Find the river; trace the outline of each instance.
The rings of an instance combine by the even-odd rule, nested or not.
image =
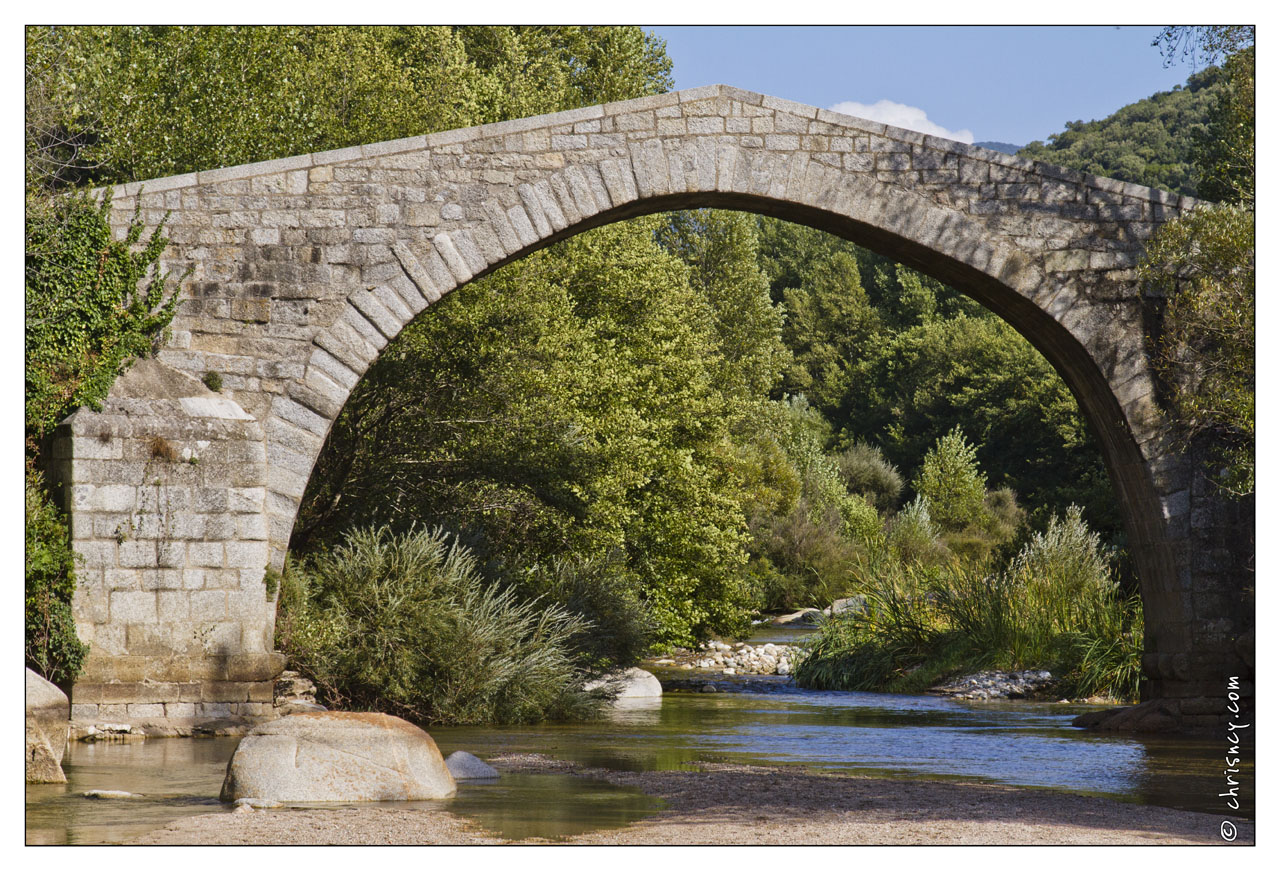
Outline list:
[[[1082,707],[1038,702],[968,702],[930,696],[802,691],[775,677],[776,692],[668,693],[595,722],[514,727],[436,728],[430,731],[444,754],[463,748],[485,758],[504,753],[539,753],[596,767],[629,770],[677,769],[701,760],[798,765],[903,778],[955,778],[1048,789],[1220,814],[1224,743],[1207,739],[1095,734],[1068,725]],[[225,767],[238,739],[157,739],[135,744],[73,742],[64,765],[69,784],[27,786],[27,843],[121,843],[187,814],[227,811],[217,798]],[[507,838],[566,837],[593,829],[624,825],[659,809],[661,803],[636,791],[564,774],[520,774],[484,784],[461,784],[457,797],[437,804]],[[94,800],[80,794],[93,789],[113,789],[138,794],[136,799]],[[1241,815],[1253,816],[1251,765],[1243,774],[1249,789]]]

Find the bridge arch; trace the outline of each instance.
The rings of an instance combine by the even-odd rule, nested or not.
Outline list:
[[[121,378],[101,413],[79,411],[65,424],[62,480],[68,481],[76,545],[87,561],[75,607],[78,625],[95,649],[72,701],[86,717],[124,699],[124,715],[168,718],[261,713],[262,684],[279,664],[270,644],[275,605],[263,591],[263,566],[280,567],[307,480],[331,426],[358,380],[401,329],[446,293],[515,259],[591,227],[661,210],[713,207],[754,211],[829,231],[932,275],[978,299],[1029,339],[1064,377],[1098,438],[1120,501],[1147,609],[1147,671],[1154,695],[1189,699],[1186,715],[1213,718],[1219,668],[1235,661],[1243,623],[1231,518],[1192,517],[1210,498],[1194,489],[1187,459],[1173,452],[1143,348],[1144,305],[1132,269],[1155,227],[1195,205],[1187,199],[723,86],[710,87],[545,116],[124,186],[116,191],[114,218],[122,227],[137,204],[152,223],[171,211],[169,267],[192,268],[170,341],[157,358]],[[202,476],[181,468],[157,477],[147,441],[160,437],[210,458]],[[1216,537],[1220,565],[1196,569],[1191,558],[1198,535]],[[224,396],[214,396],[196,381],[208,370],[223,374]],[[129,542],[108,531],[117,517],[141,534]],[[216,700],[184,703],[183,686],[195,684]]]

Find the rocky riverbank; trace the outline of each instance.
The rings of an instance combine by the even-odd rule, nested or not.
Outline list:
[[[757,645],[741,642],[730,644],[713,640],[705,643],[695,650],[677,648],[670,656],[652,661],[652,666],[674,668],[688,671],[697,669],[714,671],[726,675],[790,675],[803,653],[794,645],[766,643]]]
[[[930,693],[962,699],[982,700],[1039,698],[1050,692],[1055,683],[1053,675],[1048,670],[1027,670],[1023,671],[985,671],[951,679],[930,689]]]
[[[659,673],[664,691],[705,692],[776,692],[796,687],[791,675],[804,653],[798,645],[768,643],[755,645],[741,642],[732,644],[712,640],[693,650],[678,648],[670,656],[650,661],[647,665]],[[929,689],[928,693],[966,700],[1039,699],[1054,700],[1057,680],[1048,670],[999,671],[989,670],[951,678]],[[743,680],[747,676],[772,678],[768,680]],[[673,670],[690,674],[672,674]]]

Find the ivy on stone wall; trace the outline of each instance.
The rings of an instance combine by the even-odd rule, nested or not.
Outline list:
[[[25,585],[25,658],[28,666],[55,683],[68,687],[80,672],[88,649],[77,637],[71,607],[75,586],[75,561],[66,520],[49,493],[37,468],[40,439],[79,406],[99,407],[115,378],[137,357],[151,353],[173,317],[178,295],[168,289],[168,274],[157,265],[167,241],[158,227],[144,242],[142,225],[136,214],[123,240],[114,239],[108,219],[110,198],[97,205],[84,193],[51,200],[29,199],[26,226],[25,289],[25,427],[27,443]]]
[[[25,383],[26,434],[32,454],[39,439],[76,408],[85,405],[97,409],[114,380],[133,358],[151,353],[173,317],[178,297],[166,289],[169,276],[157,263],[168,241],[159,227],[143,242],[143,225],[136,214],[123,241],[114,239],[109,222],[110,198],[97,205],[86,195],[78,194],[29,207],[26,226],[25,297],[26,330]]]

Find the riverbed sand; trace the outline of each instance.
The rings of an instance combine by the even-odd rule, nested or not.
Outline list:
[[[796,768],[703,763],[679,771],[623,772],[585,768],[534,754],[490,759],[501,772],[565,772],[633,787],[665,800],[665,810],[625,828],[590,832],[556,843],[638,845],[859,845],[914,844],[924,845],[1221,844],[1220,827],[1225,817],[1031,789],[972,783],[864,777]],[[509,844],[464,818],[439,810],[409,810],[371,806],[354,808],[261,810],[188,817],[133,841],[137,844],[226,844],[291,845],[314,844]],[[1253,843],[1254,823],[1237,819],[1237,844]]]

